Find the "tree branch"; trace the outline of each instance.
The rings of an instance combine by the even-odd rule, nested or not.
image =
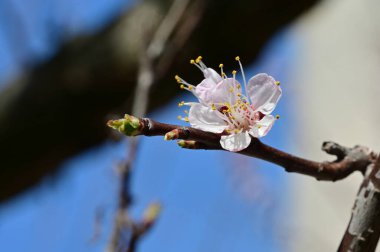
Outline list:
[[[249,156],[259,158],[278,165],[282,167],[288,172],[293,172],[314,177],[318,180],[335,181],[343,179],[355,171],[365,172],[368,165],[374,162],[375,155],[368,147],[356,146],[352,148],[347,148],[335,143],[329,142],[323,143],[322,149],[329,154],[337,156],[337,160],[330,162],[318,162],[301,158],[282,151],[262,143],[258,138],[252,138],[251,144],[245,149],[237,153]],[[109,121],[108,126],[118,130],[122,133],[128,136],[135,136],[139,135],[154,136],[165,135],[165,140],[170,140],[181,139],[186,141],[179,141],[178,143],[181,147],[195,149],[206,149],[223,150],[219,143],[220,137],[224,134],[218,134],[207,132],[190,127],[185,127],[157,122],[148,118],[138,118],[130,115],[126,115],[123,119]]]
[[[369,166],[364,180],[361,185],[352,211],[352,215],[348,226],[341,243],[338,252],[371,252],[375,251],[380,235],[380,155],[375,164],[369,164]]]

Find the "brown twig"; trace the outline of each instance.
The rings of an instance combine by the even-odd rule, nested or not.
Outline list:
[[[374,162],[375,154],[366,147],[358,146],[351,148],[347,148],[331,142],[325,142],[322,147],[325,152],[337,156],[337,160],[330,162],[318,162],[301,158],[287,153],[262,143],[259,139],[252,138],[251,144],[245,149],[237,153],[262,159],[279,165],[289,172],[293,172],[311,176],[319,180],[336,181],[346,177],[355,171],[365,172],[367,167],[370,163]],[[125,118],[108,122],[108,125],[129,136],[141,135],[150,136],[154,136],[165,135],[165,140],[169,140],[182,139],[187,141],[179,141],[180,147],[198,149],[208,149],[223,150],[220,145],[219,141],[222,134],[216,134],[200,130],[190,127],[185,127],[157,122],[151,119],[145,118],[137,118],[126,114]]]
[[[263,143],[256,138],[252,138],[251,144],[245,149],[237,153],[262,159],[279,165],[289,172],[293,172],[311,176],[319,180],[334,181],[343,179],[355,171],[361,171],[365,176],[355,202],[349,224],[337,252],[374,252],[380,237],[380,157],[365,146],[355,146],[351,148],[344,147],[336,143],[330,142],[324,142],[322,146],[322,150],[331,155],[335,155],[337,159],[331,162],[318,162],[305,159],[298,157],[274,148]],[[107,122],[109,126],[128,136],[135,136],[139,135],[152,136],[165,136],[164,139],[169,140],[182,139],[178,141],[179,146],[190,149],[206,149],[223,150],[219,142],[220,138],[223,134],[216,134],[189,127],[160,123],[148,118],[137,118],[128,114],[122,119]]]

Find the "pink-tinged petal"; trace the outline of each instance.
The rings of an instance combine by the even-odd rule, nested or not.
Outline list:
[[[277,103],[281,97],[282,91],[279,85],[277,85],[275,79],[267,74],[263,73],[260,73],[251,78],[248,82],[247,87],[247,94],[251,100],[254,109],[259,111],[265,114],[270,114],[275,108]]]
[[[248,147],[251,141],[251,138],[248,132],[243,132],[241,133],[234,134],[223,136],[221,138],[220,143],[223,149],[225,149],[234,152],[240,151]]]
[[[273,125],[275,121],[275,117],[271,115],[266,115],[259,121],[255,124],[249,132],[253,137],[259,138],[264,136],[269,132]]]
[[[214,90],[216,85],[212,80],[208,79],[204,79],[201,83],[196,86],[194,92],[196,97],[198,98],[200,102],[206,105],[212,103],[212,99],[213,91]]]
[[[239,84],[235,79],[235,84],[233,78],[227,78],[229,79],[224,79],[220,82],[215,85],[212,84],[209,79],[204,79],[200,84],[196,86],[195,90],[195,94],[200,101],[202,103],[206,105],[214,104],[218,104],[227,102],[232,104],[236,103],[237,97],[237,92],[231,92],[230,88],[231,89]]]
[[[227,124],[224,120],[220,118],[218,114],[222,115],[217,110],[213,110],[210,108],[206,106],[204,106],[198,103],[192,105],[189,111],[189,121],[192,127],[209,132],[217,133],[221,133],[222,132],[226,129],[227,125]]]
[[[209,79],[210,81],[214,83],[214,85],[222,81],[224,79],[219,75],[220,74],[213,69],[211,68],[207,68],[203,70],[204,75],[205,79]]]

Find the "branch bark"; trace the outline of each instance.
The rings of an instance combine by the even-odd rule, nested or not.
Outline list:
[[[253,157],[259,158],[278,165],[282,167],[288,172],[293,172],[314,177],[318,180],[335,181],[343,179],[355,171],[365,172],[368,165],[374,162],[375,155],[368,147],[358,146],[351,148],[344,147],[332,142],[325,142],[322,147],[324,151],[337,157],[336,161],[330,162],[318,162],[298,157],[269,146],[263,143],[258,138],[252,138],[251,144],[245,149],[237,153]],[[139,118],[127,115],[122,119],[109,121],[108,125],[128,136],[135,136],[139,135],[152,136],[165,136],[165,140],[171,140],[180,139],[185,140],[177,142],[181,147],[195,149],[204,149],[223,150],[219,142],[222,134],[217,134],[203,131],[195,128],[161,123],[148,118]]]
[[[348,226],[340,245],[338,252],[374,252],[378,243],[380,235],[380,155],[375,164],[369,164],[365,177],[361,185],[352,211],[352,215]]]
[[[371,151],[368,147],[356,146],[348,148],[332,142],[324,142],[322,148],[326,153],[337,156],[336,161],[328,162],[318,162],[301,158],[282,151],[262,143],[259,139],[252,138],[251,144],[245,149],[237,153],[262,159],[280,166],[289,172],[293,172],[314,177],[318,180],[335,181],[343,179],[355,171],[359,171],[364,175],[364,179],[360,187],[353,209],[351,218],[349,224],[337,252],[374,252],[380,237],[380,156]],[[176,125],[161,123],[148,118],[139,118],[128,115],[121,119],[107,122],[109,126],[128,136],[136,136],[140,135],[149,136],[165,136],[164,139],[169,140],[182,139],[177,142],[182,148],[195,149],[223,150],[219,142],[221,136],[225,133],[219,134],[207,132],[190,127],[184,127]]]

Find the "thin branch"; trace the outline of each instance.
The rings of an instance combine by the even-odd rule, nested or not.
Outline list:
[[[293,172],[311,176],[319,180],[335,181],[343,179],[355,171],[359,171],[364,173],[368,165],[374,161],[376,155],[366,147],[356,146],[352,148],[347,148],[331,142],[325,142],[322,147],[325,152],[337,156],[337,160],[330,162],[318,162],[298,157],[269,146],[263,143],[258,138],[252,138],[251,144],[245,149],[237,153],[249,156],[259,158],[278,165],[282,167],[288,172]],[[165,140],[171,140],[180,139],[187,140],[178,142],[181,147],[196,149],[206,149],[223,150],[219,142],[222,134],[217,134],[203,131],[195,128],[161,123],[147,118],[139,118],[127,115],[122,119],[109,121],[108,125],[113,128],[118,130],[128,136],[144,135],[147,136],[165,136]]]

